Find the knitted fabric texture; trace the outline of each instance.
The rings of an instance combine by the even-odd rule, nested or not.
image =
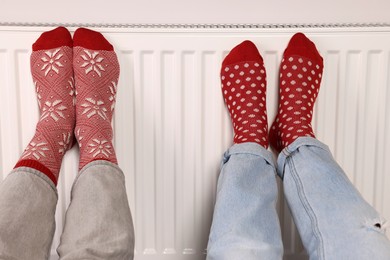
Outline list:
[[[319,92],[323,69],[323,60],[313,43],[303,33],[297,33],[291,39],[285,51],[280,67],[280,83],[279,104],[278,113],[271,127],[269,136],[271,145],[279,152],[299,137],[307,136],[310,137],[315,137],[311,124],[313,115],[313,108]]]
[[[266,148],[268,147],[267,121],[266,104],[266,72],[263,64],[263,60],[256,47],[251,41],[245,41],[233,48],[223,62],[221,71],[222,91],[225,102],[229,111],[234,131],[234,143],[255,142]]]
[[[62,160],[65,153],[72,146],[75,119],[74,110],[74,88],[72,62],[72,41],[70,33],[64,27],[59,27],[54,30],[43,33],[33,45],[33,51],[31,55],[31,68],[33,80],[35,86],[40,114],[39,120],[37,124],[35,134],[23,153],[15,168],[24,166],[36,169],[44,173],[56,184],[58,178]]]
[[[114,148],[112,143],[113,135],[113,130],[111,125],[112,117],[114,112],[119,74],[119,65],[117,57],[110,43],[100,33],[83,28],[79,28],[74,35],[74,55],[73,59],[76,89],[76,122],[75,133],[80,149],[80,157],[79,168],[81,169],[90,162],[96,160],[106,160],[111,162],[117,164],[117,160]]]

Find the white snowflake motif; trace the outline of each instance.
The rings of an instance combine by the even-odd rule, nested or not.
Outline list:
[[[83,115],[87,113],[87,117],[90,118],[94,115],[98,114],[101,118],[106,119],[108,119],[107,118],[106,114],[107,110],[104,106],[104,102],[101,100],[95,100],[92,98],[86,98],[86,100],[87,102],[82,104],[81,106],[84,107],[84,111],[82,113]]]
[[[40,93],[40,91],[41,93],[40,88],[37,81],[34,82],[34,83],[37,95],[38,103],[40,109],[41,107],[41,101],[42,97]]]
[[[63,54],[59,52],[60,50],[61,49],[57,49],[52,52],[50,51],[45,51],[45,53],[47,56],[42,57],[41,60],[42,60],[44,64],[41,69],[41,70],[45,70],[45,76],[52,70],[56,73],[58,74],[59,72],[59,67],[63,67],[63,64],[59,61],[63,56]]]
[[[76,137],[78,141],[80,149],[82,147],[82,143],[81,140],[85,137],[81,136],[81,128],[78,128],[76,131]]]
[[[48,151],[49,149],[46,145],[48,144],[44,142],[39,143],[31,142],[26,149],[22,156],[22,158],[25,158],[31,156],[38,160],[42,157],[46,157],[45,151]]]
[[[89,147],[92,149],[88,152],[94,157],[95,157],[100,154],[101,154],[108,158],[111,153],[112,155],[112,152],[110,151],[112,147],[107,140],[103,140],[93,139],[93,143],[89,144]]]
[[[82,54],[81,57],[83,58],[84,62],[81,66],[83,68],[85,68],[85,74],[87,74],[93,71],[97,73],[100,78],[101,76],[101,71],[105,71],[105,70],[101,63],[104,59],[103,57],[96,57],[100,54],[99,53],[98,51],[94,51],[92,54],[90,51],[86,50],[83,51],[88,55]]]
[[[112,102],[111,107],[111,111],[113,111],[114,110],[116,98],[117,86],[116,82],[112,81],[112,85],[109,86],[109,88],[111,95],[109,98],[109,101]]]
[[[48,101],[45,102],[41,118],[41,121],[49,117],[50,117],[56,122],[61,118],[65,119],[65,115],[64,115],[63,111],[67,109],[62,103],[62,100],[56,100],[52,102]]]
[[[59,142],[58,143],[60,147],[59,150],[59,154],[65,154],[66,151],[70,142],[70,140],[71,134],[69,133],[63,133],[62,136],[62,140]]]
[[[74,107],[76,100],[77,91],[74,84],[74,79],[72,76],[68,81],[69,87],[70,89],[69,94],[72,98],[73,104]]]

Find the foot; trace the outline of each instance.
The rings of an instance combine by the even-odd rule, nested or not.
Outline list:
[[[30,142],[15,167],[30,167],[38,170],[47,175],[56,185],[58,178],[62,160],[65,153],[72,145],[73,135],[75,120],[72,57],[72,46],[73,42],[69,31],[63,27],[59,27],[53,30],[43,33],[33,45],[33,51],[31,55],[31,68],[33,80],[36,88],[38,102],[40,114],[39,122],[37,123],[35,135]]]
[[[244,41],[231,50],[222,63],[221,76],[223,97],[229,111],[234,131],[234,143],[253,142],[257,143],[268,149],[267,126],[266,101],[266,74],[262,58],[255,45],[250,41]]]
[[[284,53],[280,68],[280,81],[279,104],[278,113],[271,127],[269,135],[271,146],[279,152],[298,138],[306,136],[311,137],[315,137],[311,124],[313,113],[313,108],[319,91],[323,68],[323,60],[315,46],[303,33],[297,33],[291,39]]]
[[[76,108],[77,120],[75,129],[76,137],[80,147],[80,161],[79,168],[81,169],[90,162],[96,160],[106,160],[111,162],[117,164],[117,160],[114,148],[112,143],[113,135],[113,131],[111,123],[115,105],[117,85],[119,76],[119,65],[117,57],[112,46],[104,37],[101,33],[80,27],[74,34],[74,46],[73,50],[74,54],[73,63],[75,76],[76,92]]]

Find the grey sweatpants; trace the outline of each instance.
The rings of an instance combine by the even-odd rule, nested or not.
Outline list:
[[[106,161],[94,161],[85,166],[79,174],[72,187],[71,202],[67,211],[64,228],[59,246],[57,250],[61,259],[102,259],[123,260],[133,259],[134,253],[134,232],[132,219],[127,198],[123,174],[118,166]],[[38,171],[27,167],[21,167],[12,171],[0,185],[0,260],[7,260],[39,260],[48,259],[55,229],[55,212],[57,200],[57,189],[45,175]]]

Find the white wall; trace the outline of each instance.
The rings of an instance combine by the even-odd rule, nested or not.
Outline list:
[[[298,0],[294,1],[282,0],[227,0],[223,1],[203,0],[194,1],[182,0],[167,0],[163,1],[155,0],[122,1],[114,0],[109,1],[105,0],[70,0],[64,1],[42,0],[29,1],[25,0],[0,0],[0,22],[61,23],[350,23],[371,23],[375,22],[390,23],[390,0]]]

